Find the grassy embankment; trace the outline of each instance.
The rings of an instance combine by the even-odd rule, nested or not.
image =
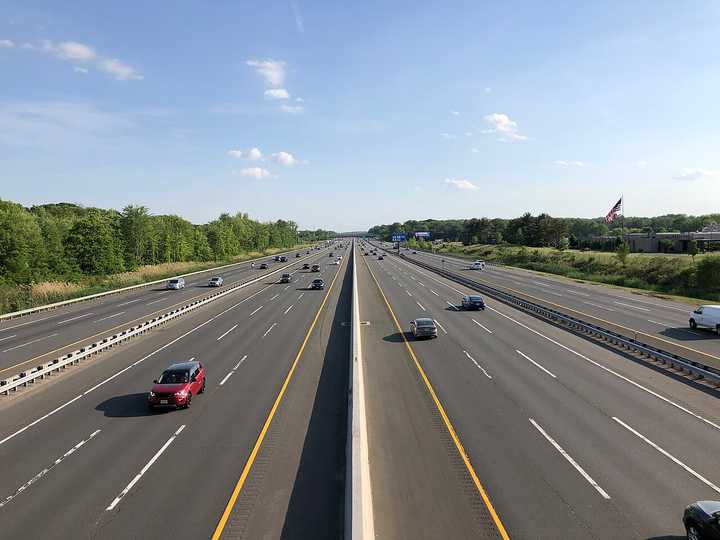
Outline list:
[[[694,260],[689,256],[675,256],[639,254],[629,254],[624,266],[614,253],[570,250],[561,251],[551,248],[533,248],[505,245],[474,245],[464,246],[460,243],[446,243],[436,249],[435,253],[445,253],[470,259],[480,259],[535,271],[563,276],[574,279],[636,289],[673,296],[691,303],[702,301],[720,301],[720,255],[697,255]]]
[[[226,261],[195,262],[191,261],[142,266],[134,271],[104,276],[86,276],[77,281],[50,281],[27,285],[3,286],[0,290],[0,313],[7,313],[112,290],[212,268],[223,265],[275,254],[287,250],[284,248],[270,248],[262,252],[248,252]],[[296,246],[297,249],[302,249],[310,245],[304,244]]]

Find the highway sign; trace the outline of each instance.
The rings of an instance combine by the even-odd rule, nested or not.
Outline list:
[[[431,233],[429,232],[415,232],[415,237],[418,238],[429,238],[431,235]]]
[[[392,241],[395,242],[402,242],[406,240],[406,235],[404,234],[395,234],[397,235],[392,235]]]

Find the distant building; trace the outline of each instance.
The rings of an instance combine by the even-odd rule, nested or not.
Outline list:
[[[720,225],[714,223],[705,227],[702,231],[694,232],[670,232],[658,233],[654,232],[638,233],[625,233],[625,239],[630,247],[631,252],[648,253],[666,252],[677,253],[684,253],[688,252],[691,241],[696,241],[700,251],[710,251],[720,246]],[[606,245],[612,245],[616,240],[616,236],[602,236],[592,237],[591,241],[598,243],[601,242]]]

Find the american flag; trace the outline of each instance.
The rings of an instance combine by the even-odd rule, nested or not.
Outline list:
[[[622,196],[608,213],[605,218],[605,223],[611,223],[616,217],[620,212],[622,205]]]

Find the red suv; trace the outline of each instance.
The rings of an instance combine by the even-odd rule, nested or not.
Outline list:
[[[190,361],[183,363],[173,364],[164,371],[159,379],[153,381],[154,385],[148,396],[148,404],[151,409],[160,408],[186,408],[190,406],[193,394],[203,393],[206,386],[205,369],[199,361]]]

